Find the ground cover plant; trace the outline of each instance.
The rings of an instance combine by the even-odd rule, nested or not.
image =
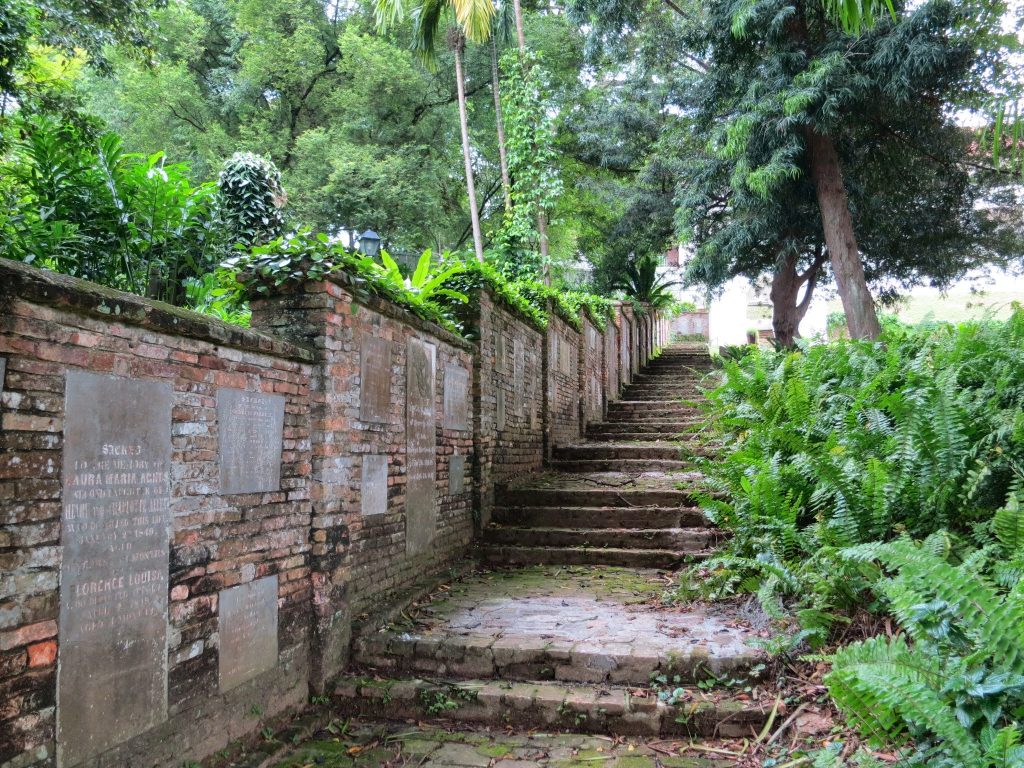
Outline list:
[[[709,393],[712,431],[726,444],[725,455],[705,466],[711,488],[724,494],[703,497],[706,512],[731,535],[722,555],[700,566],[687,588],[715,597],[754,592],[768,613],[778,618],[794,616],[799,627],[790,642],[821,646],[863,612],[892,615],[903,633],[867,639],[839,649],[826,682],[835,701],[867,739],[896,744],[909,763],[945,766],[1021,766],[1021,736],[1015,724],[1024,713],[1023,614],[1024,535],[1024,311],[1018,306],[1009,321],[886,328],[882,343],[843,340],[790,352],[760,348],[724,361],[723,383]]]

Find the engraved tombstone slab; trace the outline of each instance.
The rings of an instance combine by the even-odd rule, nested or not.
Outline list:
[[[388,489],[388,457],[384,455],[365,455],[362,460],[361,477],[361,512],[364,516],[382,514],[387,513]]]
[[[445,367],[444,390],[444,428],[455,430],[468,430],[468,404],[467,400],[469,380],[469,374],[467,370],[457,365],[449,364]]]
[[[391,342],[364,332],[361,337],[360,348],[360,421],[378,423],[387,421],[391,397]]]
[[[525,408],[524,363],[525,363],[523,346],[521,340],[515,339],[513,350],[514,355],[513,360],[513,382],[515,401],[515,411],[519,418],[523,416]]]
[[[428,549],[434,538],[436,527],[436,443],[435,420],[435,372],[436,346],[410,337],[407,348],[406,430],[407,444],[406,525],[406,545],[408,554],[416,554]]]
[[[228,494],[274,491],[280,489],[281,462],[285,400],[283,396],[223,388],[217,391],[217,416],[219,428],[219,467],[221,493]]]
[[[172,387],[169,383],[126,379],[68,370],[66,382],[61,540],[63,553],[60,576],[59,649],[57,692],[57,749],[59,766],[74,766],[165,721],[167,717],[167,647]]]
[[[219,689],[223,693],[278,665],[278,576],[273,575],[223,590],[219,594]]]
[[[452,455],[449,459],[449,495],[455,496],[464,493],[465,485],[465,473],[466,457],[463,455]]]
[[[496,349],[495,353],[496,359],[496,368],[499,372],[503,372],[507,371],[507,355],[504,335],[499,331],[496,337]]]

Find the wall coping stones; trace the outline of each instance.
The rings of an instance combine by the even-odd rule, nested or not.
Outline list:
[[[364,290],[359,290],[351,278],[343,273],[328,276],[327,281],[342,288],[352,297],[353,301],[390,318],[399,321],[460,349],[471,352],[475,350],[475,345],[463,337],[437,324],[422,318],[411,311],[393,302]],[[306,292],[316,292],[317,283],[306,284]]]
[[[16,299],[55,307],[178,336],[183,336],[241,350],[266,354],[304,362],[312,362],[314,357],[311,351],[300,345],[252,330],[232,325],[216,318],[106,287],[81,279],[0,258],[0,307],[7,307]]]

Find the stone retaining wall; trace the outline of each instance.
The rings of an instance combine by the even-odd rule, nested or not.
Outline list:
[[[475,399],[474,404],[475,442],[477,461],[474,474],[476,485],[476,504],[481,527],[489,522],[496,485],[542,469],[544,456],[544,393],[543,384],[545,335],[527,319],[495,299],[489,292],[483,291],[477,298],[479,314],[474,323],[478,340],[474,364]]]
[[[584,311],[581,316],[583,330],[581,338],[581,352],[579,356],[579,372],[581,392],[580,409],[580,430],[584,432],[588,423],[599,421],[603,418],[605,405],[604,384],[604,354],[605,346],[602,333]]]
[[[11,262],[0,263],[0,768],[174,766],[209,755],[230,741],[259,731],[265,719],[303,705],[346,667],[353,621],[372,619],[394,597],[465,557],[475,528],[487,521],[495,484],[542,468],[545,447],[577,441],[587,420],[598,419],[636,365],[638,337],[628,305],[605,336],[586,319],[583,334],[553,315],[546,332],[484,292],[472,343],[384,301],[355,295],[343,281],[318,283],[254,302],[252,330]]]
[[[307,701],[310,594],[310,354],[304,348],[63,277],[0,261],[0,360],[4,360],[0,425],[0,559],[4,576],[0,601],[0,766],[125,766],[142,753],[150,765],[179,765],[184,756],[208,754],[256,727],[255,706],[266,716]],[[254,442],[268,422],[278,429],[275,445]],[[254,644],[252,627],[264,635]]]
[[[581,435],[580,406],[581,391],[579,362],[583,335],[562,318],[551,312],[546,336],[544,366],[546,386],[545,407],[545,420],[546,456],[550,457],[552,449],[556,446],[575,443]]]

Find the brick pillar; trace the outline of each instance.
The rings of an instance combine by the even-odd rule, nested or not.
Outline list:
[[[342,345],[335,330],[340,323],[339,305],[351,301],[340,286],[330,283],[314,283],[276,296],[253,298],[251,327],[275,334],[310,348],[315,356],[310,382],[312,469],[310,496],[313,508],[310,532],[310,578],[313,586],[310,673],[310,686],[315,692],[323,693],[328,682],[347,667],[351,634],[351,619],[348,602],[348,575],[346,557],[350,542],[348,527],[342,517],[341,506],[345,493],[340,493],[332,471],[337,459],[345,450],[345,439],[336,440],[337,429],[333,422],[336,394],[333,384],[334,364]]]

